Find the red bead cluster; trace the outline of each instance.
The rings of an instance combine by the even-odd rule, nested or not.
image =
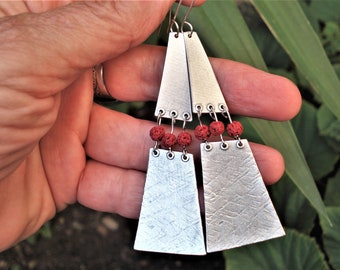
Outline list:
[[[209,124],[209,126],[205,125],[198,125],[195,129],[195,137],[199,140],[205,141],[211,136],[209,135],[219,136],[223,134],[225,130],[226,130],[228,135],[232,137],[237,137],[241,135],[243,131],[243,127],[241,123],[237,121],[233,121],[233,122],[228,124],[226,129],[222,121],[215,121]]]
[[[230,137],[237,137],[241,135],[243,131],[243,127],[241,123],[237,121],[234,121],[228,124],[226,129],[222,121],[213,121],[209,126],[205,125],[198,125],[195,129],[194,134],[197,139],[202,141],[206,141],[211,135],[218,136],[222,135],[225,130]],[[163,126],[154,126],[150,131],[150,136],[153,141],[156,141],[162,143],[160,144],[166,148],[172,147],[176,144],[182,147],[188,147],[192,142],[192,137],[189,132],[183,131],[179,133],[177,137],[172,133],[165,133]]]
[[[173,133],[165,133],[164,127],[160,126],[154,126],[150,131],[150,136],[153,141],[157,141],[161,143],[161,145],[167,148],[173,147],[176,143],[180,146],[182,147],[186,147],[190,145],[192,141],[192,138],[189,132],[183,131],[176,137]]]

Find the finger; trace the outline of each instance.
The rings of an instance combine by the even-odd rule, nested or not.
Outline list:
[[[212,58],[211,63],[231,113],[280,121],[290,119],[298,113],[301,105],[301,97],[298,89],[293,83],[284,77],[273,75],[244,64],[228,60]],[[145,100],[156,100],[160,85],[163,69],[165,54],[165,48],[153,46],[140,46],[105,64],[105,80],[111,95],[120,100],[126,101]]]
[[[65,88],[72,81],[84,70],[114,57],[143,42],[161,23],[174,1],[167,0],[165,1],[78,1],[41,13],[23,13],[16,16],[8,17],[0,23],[0,39],[3,44],[0,48],[2,66],[6,67],[6,73],[1,80],[2,84],[12,89],[27,89],[27,84],[31,93],[36,89],[41,96],[46,92],[50,95]],[[35,83],[31,81],[32,76],[37,76],[41,79]],[[42,10],[46,9],[46,5],[38,5]],[[18,78],[17,74],[20,74],[20,79],[12,80]],[[46,63],[51,63],[47,69]],[[58,78],[58,80],[51,80],[51,78]],[[34,69],[31,68],[34,62]],[[198,4],[204,2],[200,0]]]
[[[111,165],[122,168],[142,171],[146,171],[147,167],[149,149],[153,147],[153,143],[149,136],[149,130],[156,124],[149,121],[139,120],[127,115],[107,109],[98,105],[94,105],[91,116],[89,130],[87,140],[85,144],[85,149],[88,156],[95,160]],[[283,173],[284,169],[284,163],[281,154],[277,151],[269,147],[257,144],[252,144],[251,146],[257,163],[266,184],[271,184],[277,181]],[[188,151],[198,158],[199,154],[199,140],[195,140],[192,145],[188,147]]]
[[[84,70],[106,60],[113,58],[127,50],[140,44],[158,27],[173,3],[171,0],[165,1],[108,1],[98,2],[90,1],[76,2],[42,13],[24,13],[16,16],[8,17],[0,22],[0,38],[2,45],[0,49],[2,65],[6,67],[6,73],[1,75],[1,84],[12,89],[25,90],[42,96],[46,93],[50,95],[62,90]],[[34,69],[31,68],[34,62]]]
[[[145,177],[145,173],[134,170],[127,170],[103,164],[99,162],[88,161],[82,177],[79,183],[77,195],[77,201],[87,207],[100,211],[117,213],[128,218],[137,218],[139,214],[144,189]]]
[[[81,179],[78,186],[77,201],[87,207],[100,211],[117,213],[128,218],[138,218],[144,190],[146,174],[136,170],[128,170],[94,161],[88,161]],[[265,177],[266,184],[272,184],[278,180],[282,176],[283,170],[283,161],[281,155],[276,151],[266,146],[251,144],[261,172]],[[200,195],[202,195],[202,189],[200,189]],[[200,196],[202,202],[202,196]]]
[[[3,16],[14,15],[26,12],[32,12],[36,13],[45,12],[51,9],[66,5],[72,2],[72,0],[66,0],[44,1],[30,0],[26,0],[24,1],[2,1],[0,7],[0,16]],[[195,7],[202,4],[206,1],[204,0],[196,0],[194,3]],[[191,5],[192,1],[193,0],[184,0],[182,4],[187,6]]]

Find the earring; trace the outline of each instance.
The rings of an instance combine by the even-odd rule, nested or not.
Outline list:
[[[193,154],[187,153],[186,147],[192,142],[190,133],[185,131],[187,122],[192,121],[191,103],[184,36],[175,20],[181,3],[180,1],[171,23],[167,50],[160,89],[155,112],[157,119],[157,125],[150,130],[151,139],[155,141],[155,146],[150,149],[148,167],[140,216],[136,236],[134,248],[138,250],[179,254],[202,255],[206,254],[198,196]],[[171,124],[170,132],[166,132],[161,122],[166,119],[170,120]],[[176,137],[175,125],[176,121],[183,121],[182,130]],[[176,151],[174,147],[180,147],[182,151]],[[171,30],[175,25],[176,31]]]
[[[180,254],[203,255],[207,252],[213,252],[237,247],[285,235],[284,231],[269,196],[247,140],[240,138],[243,128],[240,122],[232,120],[228,107],[207,56],[198,36],[187,19],[194,1],[188,9],[180,27],[175,20],[182,2],[181,0],[169,25],[170,33],[161,84],[155,112],[158,124],[150,130],[151,139],[155,141],[155,146],[149,150],[149,160],[141,212],[134,247],[138,250]],[[193,120],[193,113],[197,115],[199,125],[194,130],[195,137],[201,141],[200,148],[203,182],[205,211],[206,243],[205,247],[199,206],[193,155],[187,152],[187,147],[191,142],[191,136],[186,130],[186,123]],[[177,120],[183,122],[182,131],[176,136],[175,125]],[[170,132],[166,132],[162,124],[163,119],[171,122]],[[203,123],[203,115],[210,117],[209,125]],[[234,139],[226,141],[223,136],[225,132]],[[183,27],[189,27],[189,31],[184,31]],[[224,121],[228,122],[226,129]],[[179,146],[181,151],[176,150]]]
[[[237,247],[286,235],[284,231],[269,196],[247,140],[240,138],[243,128],[240,122],[232,121],[229,111],[210,63],[196,32],[194,32],[191,24],[184,20],[182,24],[190,27],[190,31],[184,33],[192,102],[192,111],[198,115],[199,124],[195,130],[195,136],[202,141],[200,148],[203,180],[206,228],[206,238],[207,252],[213,252]],[[213,119],[209,126],[202,123],[201,116],[206,113]],[[233,140],[225,141],[222,134],[226,131]],[[218,119],[218,114],[229,122],[226,129],[223,121]],[[209,138],[218,136],[220,142],[209,142]]]

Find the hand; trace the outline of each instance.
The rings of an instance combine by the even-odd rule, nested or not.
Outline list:
[[[156,122],[135,119],[130,116],[93,104],[92,74],[91,67],[104,61],[105,80],[111,95],[122,101],[137,101],[156,100],[165,56],[165,47],[140,45],[158,26],[174,1],[108,2],[97,3],[91,2],[66,4],[65,2],[33,2],[11,4],[1,2],[0,14],[4,15],[0,20],[0,53],[2,57],[0,64],[0,206],[0,251],[29,236],[57,212],[76,202],[101,211],[115,212],[127,217],[138,218],[143,191],[149,149],[153,144],[148,135],[149,130]],[[221,59],[210,59],[231,112],[236,114],[281,121],[291,119],[300,109],[301,99],[297,88],[287,79],[266,73],[243,64]],[[271,184],[277,181],[283,173],[284,163],[280,153],[269,147],[252,143],[252,149],[266,184]],[[26,13],[15,16],[5,16],[23,12],[27,8],[36,13]],[[56,9],[51,5],[65,5]]]

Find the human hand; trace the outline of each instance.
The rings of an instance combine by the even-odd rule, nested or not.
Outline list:
[[[91,67],[104,61],[105,80],[111,95],[122,101],[137,101],[156,100],[165,56],[165,48],[152,46],[139,45],[155,30],[165,16],[173,1],[109,2],[77,2],[54,9],[54,5],[65,5],[65,1],[38,2],[32,1],[23,6],[18,1],[14,6],[4,2],[0,11],[5,15],[24,12],[26,7],[36,14],[27,13],[14,16],[5,16],[0,19],[0,53],[2,57],[0,65],[0,141],[0,225],[0,251],[30,235],[57,212],[77,201],[96,210],[115,212],[127,217],[138,217],[143,191],[149,149],[153,144],[148,135],[149,129],[156,123],[136,118],[93,104],[92,74]],[[299,92],[293,84],[286,79],[263,72],[243,64],[221,59],[211,59],[212,63],[231,113],[280,121],[290,119],[298,112],[301,102]],[[277,151],[267,146],[252,144],[252,149],[265,182],[271,184],[278,180],[284,169],[283,159]],[[44,13],[37,12],[52,9]]]

